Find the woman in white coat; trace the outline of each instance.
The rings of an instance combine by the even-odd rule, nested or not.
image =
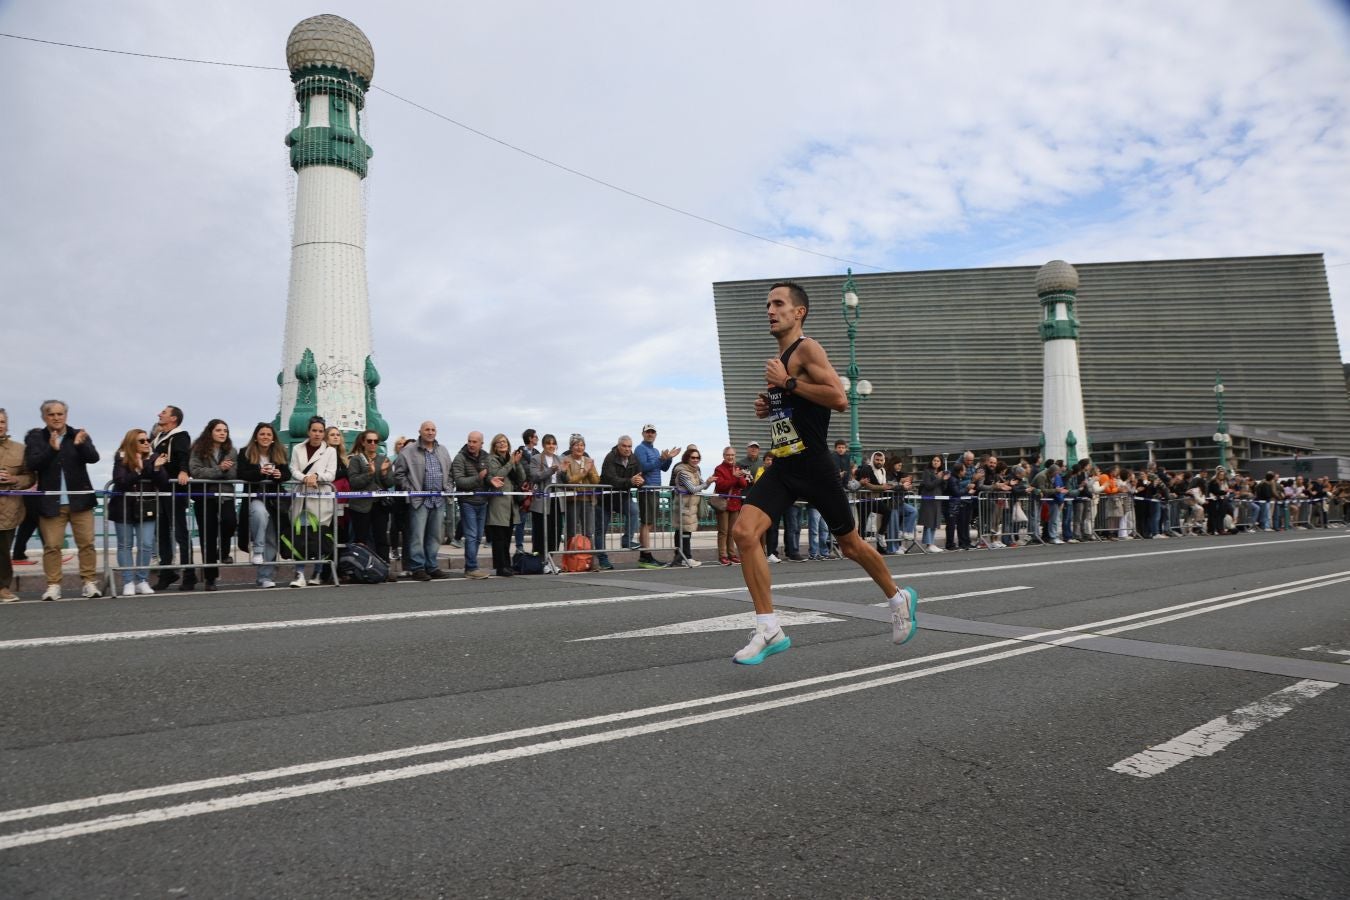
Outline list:
[[[325,441],[325,421],[317,416],[310,419],[306,442],[293,446],[290,463],[291,475],[297,481],[291,512],[292,522],[296,525],[307,525],[321,535],[320,543],[324,558],[332,558],[332,526],[335,509],[334,498],[309,495],[332,494],[338,459],[335,449]],[[335,583],[331,562],[315,567],[312,580],[318,580],[322,569],[323,581]],[[291,587],[305,587],[306,583],[302,564],[297,564]],[[294,529],[292,537],[300,530]]]

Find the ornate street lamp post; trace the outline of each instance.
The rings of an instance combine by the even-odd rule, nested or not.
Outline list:
[[[860,317],[860,303],[850,267],[843,289],[842,310],[847,329],[849,345],[849,366],[843,382],[849,404],[850,418],[850,439],[849,450],[852,463],[855,467],[862,463],[863,451],[859,431],[859,404],[872,393],[872,385],[868,380],[860,379],[856,356],[856,340],[857,324]]]
[[[1228,432],[1228,426],[1225,420],[1224,407],[1224,387],[1220,373],[1216,370],[1215,384],[1213,389],[1216,397],[1217,413],[1217,429],[1213,437],[1218,449],[1218,465],[1228,468],[1228,460],[1227,447],[1231,442],[1231,438]]]

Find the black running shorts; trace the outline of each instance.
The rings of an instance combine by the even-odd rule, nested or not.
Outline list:
[[[798,500],[804,500],[819,512],[833,535],[839,536],[855,529],[855,522],[847,497],[839,480],[838,471],[828,454],[806,453],[796,456],[780,458],[764,470],[760,477],[751,487],[744,502],[763,511],[774,522]]]

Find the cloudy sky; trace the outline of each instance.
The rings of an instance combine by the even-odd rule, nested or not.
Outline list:
[[[397,434],[431,417],[454,448],[468,430],[582,432],[599,453],[649,419],[660,425],[662,446],[693,441],[715,452],[727,439],[710,283],[724,279],[841,274],[850,259],[859,271],[1319,252],[1326,256],[1343,357],[1350,359],[1350,19],[1345,2],[1152,3],[683,2],[469,3],[116,0],[106,3],[0,0],[0,33],[121,51],[282,68],[288,31],[310,14],[334,12],[360,25],[376,49],[375,85],[487,135],[489,139],[374,89],[368,99],[368,267],[382,410]],[[16,432],[37,424],[37,404],[49,395],[70,401],[73,420],[110,451],[127,427],[147,426],[165,402],[184,406],[194,432],[212,415],[228,419],[238,438],[275,413],[289,262],[292,179],[283,142],[295,108],[285,71],[190,64],[0,38],[0,112],[9,139],[0,142],[0,280],[6,300],[0,395]],[[730,229],[631,197],[513,150],[501,142]],[[731,229],[802,247],[792,250]]]

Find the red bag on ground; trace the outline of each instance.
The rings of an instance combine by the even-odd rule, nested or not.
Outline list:
[[[592,554],[588,552],[569,552],[563,556],[562,567],[564,572],[574,573],[591,571],[593,561]],[[590,551],[593,545],[589,537],[583,534],[576,534],[567,542],[566,551]]]

